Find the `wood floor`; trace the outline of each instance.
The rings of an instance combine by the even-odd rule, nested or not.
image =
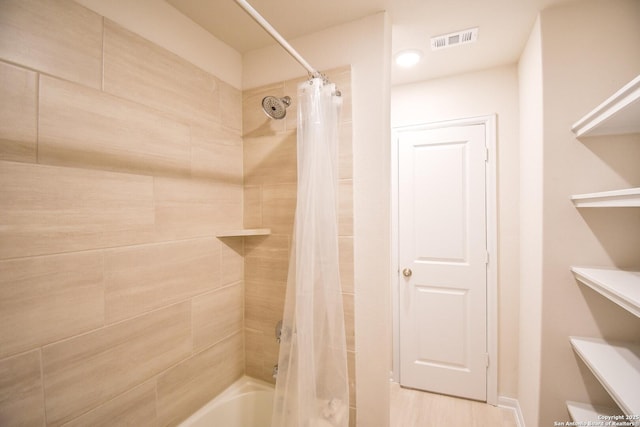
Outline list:
[[[396,383],[392,382],[390,394],[391,414],[390,427],[439,427],[443,426],[452,427],[518,427],[512,411],[479,402],[402,388]]]

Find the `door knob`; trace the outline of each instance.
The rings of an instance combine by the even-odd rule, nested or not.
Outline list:
[[[406,268],[402,270],[402,274],[406,277],[410,277],[412,274],[412,270],[408,268]]]

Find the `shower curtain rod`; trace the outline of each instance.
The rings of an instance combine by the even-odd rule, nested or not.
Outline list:
[[[246,0],[234,0],[241,7],[272,37],[301,65],[305,68],[312,77],[323,78],[322,74],[312,67],[288,42],[278,33],[276,29],[271,26],[269,22],[262,17]]]

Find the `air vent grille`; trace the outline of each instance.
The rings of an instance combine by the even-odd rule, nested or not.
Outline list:
[[[432,51],[460,45],[476,42],[478,37],[478,27],[470,29],[464,30],[438,36],[431,38],[430,42]]]

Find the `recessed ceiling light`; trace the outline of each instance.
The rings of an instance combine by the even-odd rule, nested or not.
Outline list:
[[[420,61],[422,57],[422,53],[418,50],[406,50],[398,53],[395,57],[395,61],[397,65],[401,67],[408,68],[416,65]]]

